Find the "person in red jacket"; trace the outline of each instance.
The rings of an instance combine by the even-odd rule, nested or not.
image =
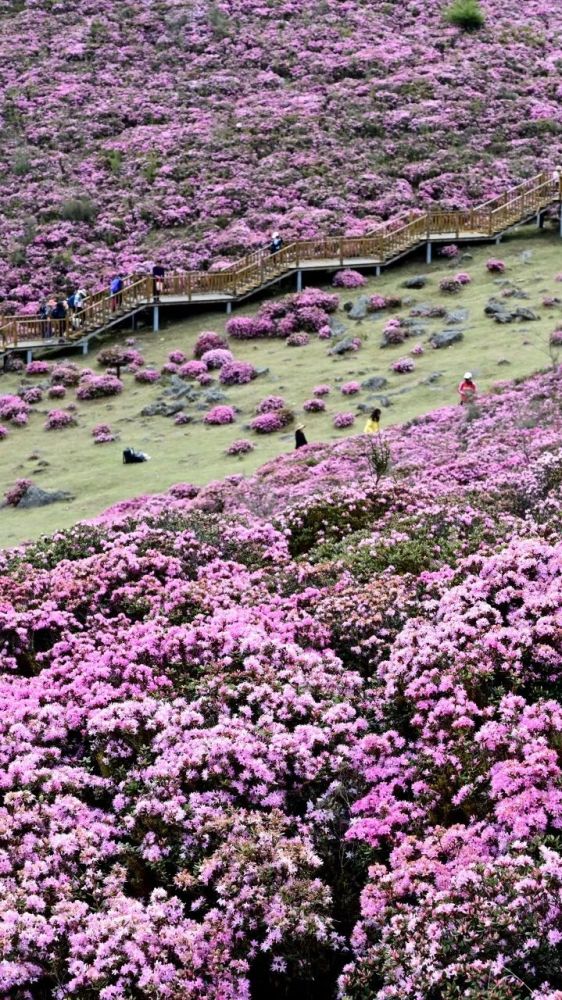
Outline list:
[[[458,386],[458,390],[460,397],[460,404],[463,405],[473,402],[476,396],[477,389],[472,377],[472,373],[466,372],[463,379]]]

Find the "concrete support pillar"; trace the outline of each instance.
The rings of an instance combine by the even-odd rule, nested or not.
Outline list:
[[[377,265],[375,268],[375,276],[378,277],[379,277],[381,273],[381,269],[380,265]]]
[[[88,354],[89,345],[89,341],[85,338],[82,342],[82,352],[83,356]]]
[[[297,292],[301,292],[302,290],[302,270],[298,269],[296,273],[296,288]]]
[[[153,332],[158,332],[160,328],[159,321],[159,306],[155,304],[153,307]]]
[[[426,247],[426,263],[429,264],[432,262],[432,243],[428,240]]]
[[[32,362],[33,358],[33,350],[29,348],[26,352],[26,363],[29,364]]]
[[[226,311],[227,315],[230,315],[232,312],[232,302],[230,299],[226,304]]]
[[[131,319],[131,329],[134,333],[136,330],[136,313],[133,313]]]
[[[539,211],[536,216],[536,222],[537,228],[542,229],[543,227],[543,217],[541,212]]]
[[[501,234],[498,234],[495,238],[495,243],[498,244],[501,242]]]

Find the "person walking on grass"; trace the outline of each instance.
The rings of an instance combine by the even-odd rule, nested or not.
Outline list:
[[[476,385],[473,380],[472,373],[470,372],[466,372],[463,379],[458,386],[458,391],[460,398],[460,405],[466,405],[473,402],[476,396],[477,390]]]
[[[371,413],[365,425],[364,430],[364,434],[377,434],[380,429],[380,425],[381,409],[375,408]]]

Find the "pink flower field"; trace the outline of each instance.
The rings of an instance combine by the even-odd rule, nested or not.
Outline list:
[[[562,405],[559,370],[479,398],[476,406],[443,409],[371,439],[361,435],[278,458],[250,477],[236,475],[199,489],[182,482],[163,495],[122,502],[97,519],[0,555],[0,756],[1,760],[0,991],[6,997],[190,998],[194,1000],[334,999],[357,1000],[452,1000],[458,996],[558,1000],[561,994],[562,886],[562,544]],[[6,502],[17,505],[30,484],[24,479],[9,489]]]
[[[93,291],[119,267],[126,273],[144,270],[156,261],[174,269],[215,267],[264,243],[275,228],[287,239],[326,233],[360,234],[391,214],[415,205],[461,208],[499,194],[512,183],[562,160],[559,112],[562,9],[554,0],[528,0],[515,6],[500,0],[482,0],[485,25],[469,35],[445,22],[443,0],[362,3],[358,0],[197,0],[163,0],[157,5],[77,1],[71,7],[51,0],[0,1],[1,245],[0,309],[6,313],[23,306],[32,313],[43,294],[81,285]]]

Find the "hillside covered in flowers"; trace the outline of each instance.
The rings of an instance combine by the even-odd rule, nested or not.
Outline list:
[[[471,35],[445,23],[443,0],[369,0],[161,0],[157,4],[77,0],[71,5],[50,0],[0,0],[0,107],[2,192],[0,202],[0,312],[34,311],[41,296],[66,286],[94,289],[118,267],[128,273],[158,261],[172,268],[208,268],[261,245],[274,227],[287,238],[335,232],[361,234],[392,213],[409,206],[461,208],[497,195],[513,182],[561,161],[560,84],[562,9],[554,0],[529,0],[515,6],[502,0],[482,0],[485,25]]]
[[[562,994],[562,687],[562,405],[559,371],[504,386],[474,406],[443,409],[388,433],[375,445],[362,435],[330,446],[312,445],[263,467],[251,478],[235,476],[199,489],[181,483],[164,495],[123,502],[96,520],[0,556],[0,784],[0,993],[11,998],[189,998],[193,1000],[452,1000],[458,998],[561,1000]]]

